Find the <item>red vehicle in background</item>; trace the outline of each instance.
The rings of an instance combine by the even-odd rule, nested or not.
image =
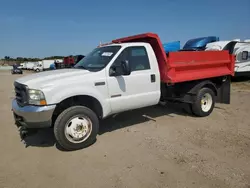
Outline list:
[[[67,56],[69,57],[64,57],[63,62],[65,68],[70,68],[74,66],[75,64],[75,60],[73,56]]]
[[[75,55],[77,56],[72,56],[64,57],[63,62],[64,69],[65,68],[70,68],[72,67],[77,63],[83,58],[86,56],[83,55]]]

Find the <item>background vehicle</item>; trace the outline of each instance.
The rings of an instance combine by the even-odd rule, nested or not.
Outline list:
[[[64,57],[63,62],[65,68],[70,68],[74,66],[75,64],[75,60],[73,56],[67,56],[69,57]]]
[[[25,69],[28,70],[33,70],[34,66],[35,66],[39,63],[37,62],[26,62],[25,65]]]
[[[25,63],[19,63],[21,64],[17,67],[20,69],[26,69],[25,65],[26,67]]]
[[[18,68],[18,66],[17,65],[13,65],[13,69],[11,70],[11,74],[23,74],[23,73],[22,69]]]
[[[82,55],[76,55],[75,58],[75,64],[76,64],[86,56]]]
[[[15,81],[16,98],[12,103],[12,108],[17,125],[28,128],[40,128],[53,126],[56,139],[59,144],[67,150],[71,150],[80,149],[88,146],[94,142],[99,129],[99,119],[104,119],[114,114],[130,110],[158,104],[159,102],[172,101],[188,104],[193,114],[200,117],[208,116],[214,109],[215,102],[229,104],[230,102],[230,76],[234,74],[234,56],[230,54],[232,50],[233,46],[229,46],[228,50],[220,51],[192,51],[170,52],[166,54],[158,35],[153,33],[142,34],[114,40],[108,45],[102,45],[91,52],[72,69],[65,69],[45,72],[34,75],[23,77]]]
[[[163,47],[165,52],[167,53],[170,52],[179,51],[180,49],[180,41],[172,41],[174,42],[163,43]]]
[[[18,68],[25,70],[33,70],[34,66],[35,66],[40,62],[23,62],[25,63],[20,63],[19,67]]]
[[[77,56],[72,56],[64,57],[64,59],[63,60],[58,62],[58,60],[55,64],[55,68],[57,69],[70,68],[71,68],[83,58],[86,56],[83,55],[75,55]]]
[[[206,46],[206,44],[213,42],[219,41],[219,37],[213,36],[209,36],[207,37],[203,37],[191,39],[187,41],[183,47],[182,51],[201,51],[205,50]]]
[[[50,65],[53,64],[54,64],[55,60],[41,60],[43,61],[39,61],[37,65],[33,67],[33,70],[37,72],[48,70],[50,69]]]
[[[210,43],[206,45],[206,51],[217,50],[223,50],[224,47],[229,44],[233,42],[235,42],[235,47],[234,45],[233,53],[235,56],[236,61],[235,64],[235,77],[248,76],[250,76],[250,42],[249,40],[241,41],[238,39],[234,39],[236,40],[228,41],[222,41]]]
[[[167,43],[163,43],[163,47],[166,53],[170,52],[183,51],[201,51],[205,50],[206,46],[206,44],[217,41],[219,41],[219,37],[213,36],[209,36],[207,37],[203,37],[191,39],[187,41],[184,45],[182,49],[181,49],[180,45],[180,41],[169,42]]]

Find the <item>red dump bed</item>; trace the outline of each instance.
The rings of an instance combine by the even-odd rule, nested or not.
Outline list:
[[[157,34],[151,33],[142,34],[118,39],[112,41],[112,43],[137,42],[146,42],[151,44],[157,58],[159,66],[161,78],[162,81],[168,83],[175,83],[188,81],[221,76],[228,75],[234,75],[234,68],[235,60],[233,55],[230,55],[228,51],[189,51],[171,52],[167,55],[164,50],[160,39]]]

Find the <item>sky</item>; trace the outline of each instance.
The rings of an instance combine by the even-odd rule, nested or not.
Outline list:
[[[207,36],[218,36],[221,40],[244,39],[250,39],[250,0],[152,0],[127,0],[123,1],[115,0],[25,0],[0,0],[0,59],[5,56],[16,57],[41,57],[61,55],[63,56],[72,55],[85,55],[102,42],[102,43],[109,42],[113,39],[148,32],[152,32],[156,33],[160,36],[162,43],[174,41],[181,41],[182,46],[188,40],[192,38]]]

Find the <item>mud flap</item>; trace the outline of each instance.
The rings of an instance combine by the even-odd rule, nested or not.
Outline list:
[[[232,77],[228,76],[227,77],[226,76],[220,85],[217,89],[217,93],[216,102],[219,103],[230,104],[230,100],[231,88],[231,78]]]

